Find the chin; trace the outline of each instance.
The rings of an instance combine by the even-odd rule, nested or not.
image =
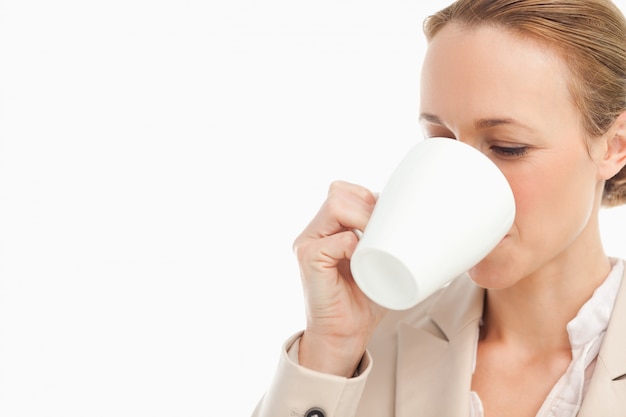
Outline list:
[[[519,279],[514,272],[517,269],[509,262],[492,259],[488,256],[468,271],[468,275],[475,284],[485,289],[502,289],[507,288],[515,284]]]

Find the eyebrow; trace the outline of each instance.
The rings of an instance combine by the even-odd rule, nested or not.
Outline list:
[[[479,119],[474,122],[475,128],[479,130],[483,129],[487,129],[503,125],[514,125],[529,130],[534,130],[527,125],[514,119],[510,118],[482,118],[484,119]],[[442,126],[446,126],[439,117],[433,114],[425,113],[420,113],[420,119],[433,124],[437,124]]]

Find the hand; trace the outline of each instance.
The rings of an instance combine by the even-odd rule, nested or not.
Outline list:
[[[350,271],[349,262],[358,242],[354,229],[363,230],[368,222],[377,198],[367,189],[357,185],[344,182],[334,182],[330,187],[327,199],[311,222],[294,242],[294,248],[299,262],[305,298],[307,326],[300,342],[300,364],[311,369],[337,375],[352,376],[374,330],[387,311],[368,299],[357,286]]]

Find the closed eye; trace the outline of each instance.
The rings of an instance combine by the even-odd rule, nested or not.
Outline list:
[[[529,147],[525,146],[508,147],[498,146],[491,146],[491,150],[496,154],[501,157],[508,158],[514,158],[523,156],[528,153]]]

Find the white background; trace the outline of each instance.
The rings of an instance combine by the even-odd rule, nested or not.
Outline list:
[[[417,121],[420,64],[425,45],[421,30],[422,19],[449,1],[367,1],[345,0],[307,2],[288,0],[202,1],[198,0],[32,1],[0,1],[0,416],[170,416],[249,415],[269,382],[283,341],[304,326],[299,273],[291,249],[292,241],[319,208],[331,180],[346,179],[379,190],[396,163],[421,136]],[[626,257],[626,210],[614,209],[602,213],[607,250],[613,255]]]

